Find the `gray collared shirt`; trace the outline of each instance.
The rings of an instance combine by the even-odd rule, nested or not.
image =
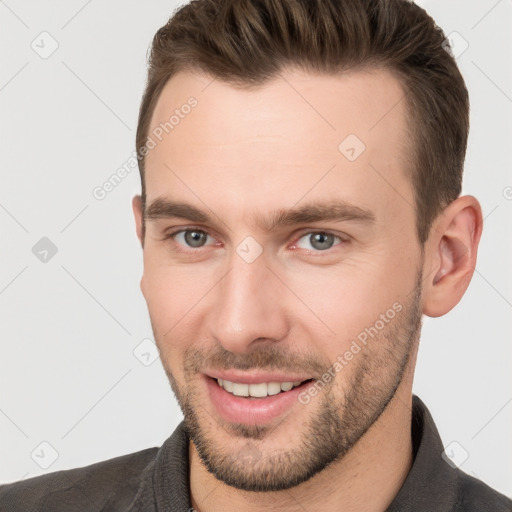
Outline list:
[[[163,512],[192,512],[189,487],[189,438],[182,422],[160,448],[150,448],[142,451],[93,464],[85,467],[51,473],[26,480],[0,486],[0,512],[86,512],[90,511]],[[512,511],[512,500],[494,490],[479,480],[450,465],[442,457],[443,445],[431,415],[426,406],[417,396],[413,395],[413,409],[411,429],[414,457],[413,465],[406,479],[387,512],[455,512],[491,512]]]

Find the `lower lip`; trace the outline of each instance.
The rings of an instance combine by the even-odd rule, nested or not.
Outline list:
[[[229,422],[251,425],[267,423],[281,415],[293,407],[294,404],[298,403],[298,397],[301,392],[314,383],[314,381],[308,381],[288,391],[265,397],[260,398],[242,397],[236,396],[222,388],[217,382],[217,380],[210,377],[206,377],[206,382],[211,400],[220,416],[225,420]]]

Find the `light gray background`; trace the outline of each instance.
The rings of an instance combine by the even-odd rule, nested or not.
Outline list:
[[[157,351],[146,339],[152,336],[145,303],[139,289],[143,255],[135,235],[130,201],[140,188],[138,172],[134,171],[101,202],[93,197],[92,190],[107,180],[133,153],[138,108],[145,79],[145,54],[155,31],[162,26],[178,4],[174,2],[77,0],[62,2],[0,0],[1,78],[0,299],[1,331],[0,378],[0,481],[5,482],[84,465],[161,444],[182,419],[159,360],[146,367]],[[469,89],[472,107],[471,131],[463,192],[477,195],[483,207],[485,224],[475,276],[462,302],[444,318],[425,319],[414,388],[433,413],[446,447],[462,468],[512,497],[512,378],[511,374],[512,290],[512,186],[510,146],[512,139],[512,47],[511,43],[512,1],[421,1],[447,35],[455,30],[459,52],[466,40],[470,47],[457,58]],[[31,250],[42,237],[48,237],[58,248],[57,254],[43,264]],[[60,47],[45,60],[31,48],[32,42],[46,52],[52,43],[42,32],[47,31]]]

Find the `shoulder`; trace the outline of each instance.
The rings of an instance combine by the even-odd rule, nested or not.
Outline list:
[[[129,504],[135,496],[144,473],[149,471],[159,449],[155,447],[103,461],[84,467],[59,471],[12,483],[0,485],[0,510],[7,512],[24,512],[54,510],[78,511],[85,512],[91,510],[108,510],[110,504],[122,505]]]
[[[459,476],[458,480],[459,486],[458,499],[457,506],[455,510],[463,512],[512,512],[512,500],[489,486],[482,481],[467,474],[460,469],[458,470]]]

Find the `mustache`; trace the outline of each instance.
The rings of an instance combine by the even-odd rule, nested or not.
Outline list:
[[[331,364],[319,361],[317,356],[311,353],[293,353],[288,349],[275,345],[262,345],[246,353],[234,353],[227,350],[219,344],[210,349],[186,348],[184,355],[184,374],[191,376],[198,373],[202,373],[207,369],[225,370],[230,369],[235,369],[243,371],[250,370],[278,370],[293,373],[305,373],[314,378],[320,378],[329,368]]]

